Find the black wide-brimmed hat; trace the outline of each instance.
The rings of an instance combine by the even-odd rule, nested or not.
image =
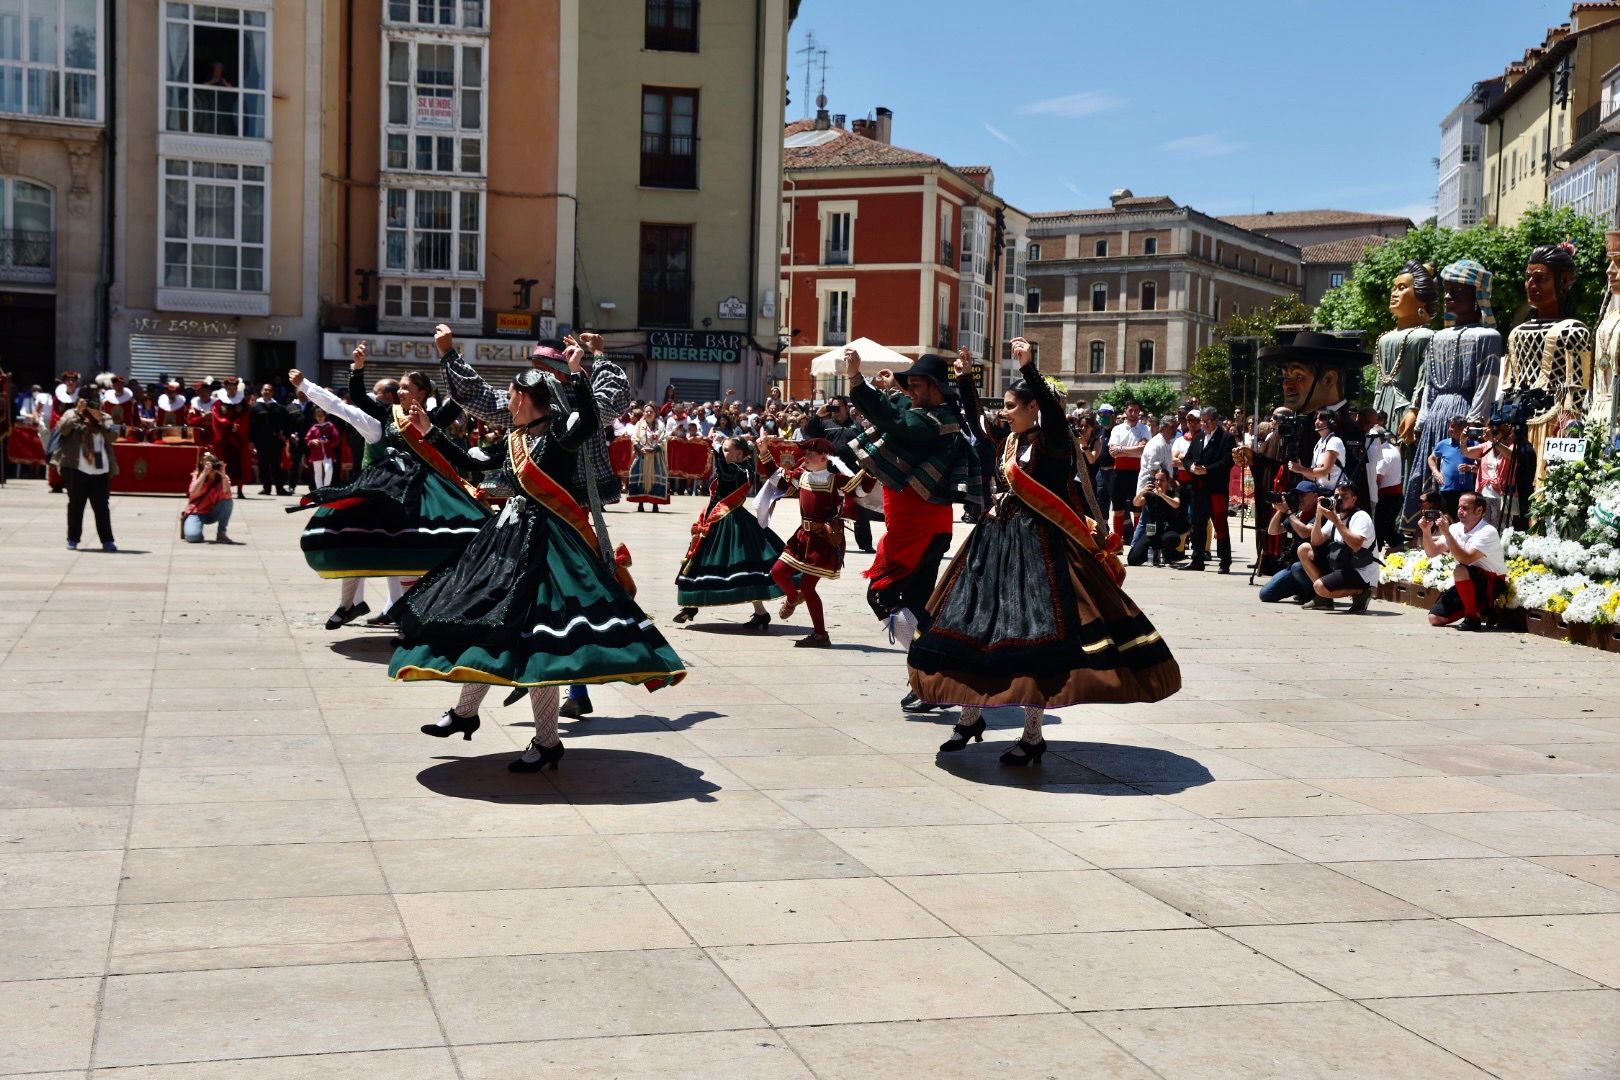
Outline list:
[[[934,382],[945,395],[954,394],[950,362],[944,357],[936,354],[928,353],[923,355],[910,367],[894,373],[895,380],[903,386],[909,378],[927,378]]]
[[[1258,352],[1259,359],[1280,362],[1296,362],[1317,366],[1347,367],[1368,365],[1374,361],[1371,354],[1361,351],[1356,340],[1310,331],[1299,331],[1290,342],[1263,347]]]

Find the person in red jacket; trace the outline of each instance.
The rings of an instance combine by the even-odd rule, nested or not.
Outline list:
[[[242,488],[244,476],[248,474],[252,466],[249,447],[249,433],[250,413],[241,381],[235,376],[226,376],[222,389],[215,392],[211,401],[211,446],[228,470],[234,470],[238,497],[244,497]]]

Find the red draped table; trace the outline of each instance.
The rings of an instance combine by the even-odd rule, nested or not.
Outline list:
[[[186,496],[192,476],[204,447],[193,443],[156,443],[114,442],[113,447],[119,470],[118,475],[112,478],[110,488],[113,493],[150,493]]]

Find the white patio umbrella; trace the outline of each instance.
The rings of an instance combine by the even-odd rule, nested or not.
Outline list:
[[[898,370],[911,366],[914,362],[911,358],[887,348],[868,338],[863,337],[854,340],[847,346],[840,346],[813,358],[811,364],[811,375],[817,377],[843,374],[842,359],[845,347],[854,348],[861,356],[863,371],[868,374],[883,368]]]

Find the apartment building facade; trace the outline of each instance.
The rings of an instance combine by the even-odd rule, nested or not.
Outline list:
[[[0,322],[7,330],[0,341],[0,366],[14,374],[19,385],[48,384],[57,371],[70,368],[82,372],[99,368],[107,350],[105,314],[108,143],[110,27],[107,6],[99,0],[8,0],[0,5]]]
[[[999,394],[1011,365],[1006,343],[1024,331],[1029,217],[994,194],[994,174],[988,166],[951,167],[935,156],[892,144],[892,113],[884,107],[850,125],[821,109],[816,118],[787,125],[780,244],[783,338],[788,344],[790,390],[797,397],[815,393],[810,359],[863,336],[908,356],[967,348],[977,360],[981,393]],[[843,389],[840,377],[822,379],[822,389]]]
[[[1438,169],[1439,177],[1436,202],[1436,222],[1439,227],[1457,230],[1473,227],[1481,221],[1483,207],[1485,128],[1476,120],[1480,111],[1494,102],[1502,93],[1503,79],[1499,76],[1476,83],[1469,93],[1441,122],[1441,146]]]
[[[1036,214],[1031,217],[1027,285],[1027,334],[1037,345],[1044,370],[1067,383],[1071,397],[1088,398],[1121,380],[1132,381],[1158,376],[1183,384],[1197,350],[1212,341],[1217,324],[1232,316],[1268,306],[1275,298],[1299,293],[1301,278],[1300,248],[1244,229],[1159,196],[1139,196],[1120,188],[1107,208]]]

